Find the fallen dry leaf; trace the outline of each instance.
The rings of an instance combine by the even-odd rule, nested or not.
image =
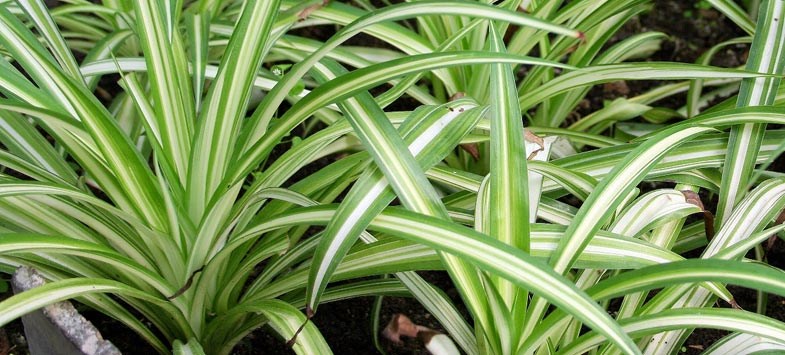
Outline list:
[[[527,160],[531,160],[535,157],[537,153],[544,150],[545,147],[543,138],[538,136],[530,132],[527,128],[524,132],[524,138],[527,142],[538,144],[539,148],[531,152],[527,158]]]
[[[544,148],[544,139],[541,137],[536,135],[529,130],[527,129],[525,130],[524,131],[524,137],[527,141],[538,144],[539,146]]]
[[[388,339],[396,343],[401,343],[400,337],[404,336],[413,338],[416,337],[419,331],[419,326],[415,324],[406,316],[402,314],[395,314],[383,331],[383,336]]]
[[[438,355],[457,355],[461,353],[457,348],[452,340],[446,335],[427,327],[415,324],[405,315],[399,313],[394,315],[382,333],[385,338],[395,343],[401,343],[401,336],[420,339],[424,343],[426,348],[431,354]]]

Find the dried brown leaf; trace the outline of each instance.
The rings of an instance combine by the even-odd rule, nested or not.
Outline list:
[[[531,160],[535,157],[537,153],[544,150],[545,147],[543,138],[538,136],[534,134],[529,130],[524,130],[524,138],[527,142],[538,144],[539,148],[531,152],[527,158],[527,160]]]
[[[700,198],[699,194],[693,191],[689,190],[682,190],[681,192],[684,196],[686,200],[686,202],[694,205],[698,207],[702,210],[706,210]]]
[[[475,143],[471,143],[469,144],[461,144],[460,147],[474,158],[475,161],[480,159],[480,157],[478,145]]]
[[[544,139],[541,137],[536,135],[529,130],[527,129],[525,130],[524,131],[524,139],[529,142],[538,144],[541,148],[544,148]]]
[[[320,3],[317,3],[309,6],[302,10],[298,15],[298,21],[302,21],[309,17],[311,13],[329,4],[329,0],[325,0]]]
[[[204,266],[202,266],[193,272],[187,280],[185,284],[178,290],[172,295],[167,297],[168,300],[171,300],[183,294],[184,293],[191,287],[193,280],[197,273],[201,272],[203,270]]]
[[[737,309],[742,310],[744,309],[737,303],[735,299],[731,299],[729,302],[729,303],[733,309]]]
[[[415,324],[406,316],[402,314],[395,314],[383,331],[383,336],[392,342],[401,343],[400,336],[413,337],[417,337],[420,328]]]
[[[685,198],[687,203],[693,204],[699,208],[703,211],[705,233],[708,240],[711,240],[715,234],[714,225],[714,215],[710,211],[706,210],[698,193],[690,190],[683,190],[681,191]]]
[[[307,324],[313,317],[315,313],[311,307],[310,306],[306,306],[306,319],[296,331],[292,337],[292,338],[287,341],[286,345],[291,348],[292,347],[296,344],[296,341],[298,336],[302,331]]]

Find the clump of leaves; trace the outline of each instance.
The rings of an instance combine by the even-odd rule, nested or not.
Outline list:
[[[107,2],[101,5],[77,0],[50,10],[40,1],[0,2],[0,45],[3,51],[0,106],[3,173],[0,177],[2,220],[0,251],[6,272],[19,265],[33,266],[53,282],[2,302],[0,324],[55,300],[74,298],[125,323],[161,352],[201,349],[209,353],[227,353],[247,332],[268,323],[300,353],[330,352],[320,334],[300,311],[311,257],[320,235],[305,238],[308,225],[325,225],[337,208],[329,204],[358,177],[367,175],[377,182],[379,171],[370,162],[386,154],[407,156],[410,172],[425,182],[418,163],[434,165],[459,144],[487,110],[469,97],[446,104],[434,101],[414,111],[388,114],[380,108],[398,97],[400,87],[377,101],[365,90],[384,83],[397,84],[396,77],[448,66],[499,61],[560,66],[534,58],[483,52],[460,54],[435,52],[425,43],[407,44],[415,58],[372,61],[337,46],[361,30],[390,39],[404,28],[385,21],[442,12],[448,1],[401,5],[370,14],[344,4],[257,1],[143,2]],[[413,244],[388,237],[369,247],[352,248],[343,264],[331,261],[334,281],[410,270]],[[565,33],[575,31],[478,2],[450,3],[448,13],[492,18],[501,16],[514,23]],[[401,294],[408,291],[398,280],[378,280],[345,283],[322,294],[324,301],[369,294]],[[308,17],[325,12],[332,23],[348,25],[325,44],[288,34],[294,27],[308,26]],[[272,155],[273,148],[308,118],[327,127],[309,135],[281,154]],[[417,297],[444,305],[444,297],[413,273],[402,275]],[[307,164],[336,153],[350,154],[292,183],[291,178]],[[107,92],[99,79],[119,72],[119,90]],[[355,137],[375,149],[362,151]],[[146,319],[138,320],[126,307],[133,308]],[[349,73],[343,65],[362,68]],[[380,155],[383,144],[394,147]],[[366,242],[378,240],[366,233]]]
[[[50,11],[39,1],[0,2],[0,42],[4,55],[0,80],[1,163],[6,170],[0,177],[0,258],[7,271],[20,264],[35,267],[54,282],[0,303],[0,324],[52,301],[75,297],[128,325],[160,351],[226,353],[249,332],[267,323],[300,353],[326,353],[330,351],[315,325],[306,321],[322,302],[364,295],[413,295],[436,317],[465,353],[534,353],[539,351],[625,353],[676,351],[692,328],[707,326],[735,331],[711,352],[747,344],[781,350],[784,324],[740,309],[710,309],[715,299],[734,300],[723,284],[733,283],[785,296],[782,270],[738,260],[781,227],[766,228],[785,205],[785,179],[762,168],[782,152],[783,131],[765,128],[765,123],[783,123],[782,96],[779,85],[782,45],[783,0],[763,1],[757,27],[727,1],[710,2],[754,36],[728,42],[753,42],[747,70],[717,68],[701,64],[626,62],[655,50],[663,34],[639,34],[606,49],[607,40],[625,21],[649,7],[645,0],[571,1],[504,1],[494,6],[473,1],[417,1],[365,10],[338,2],[280,0],[92,3],[76,0]],[[682,80],[634,97],[619,99],[572,123],[571,114],[592,85],[622,80]],[[412,270],[446,268],[474,321],[464,320],[449,299]],[[708,241],[704,219],[688,224],[690,214],[706,215],[690,193],[704,189],[720,195],[712,241]],[[293,29],[324,24],[344,26],[324,43],[297,36]],[[120,88],[105,106],[98,98],[101,75],[120,73]],[[380,39],[396,50],[341,45],[360,31]],[[653,107],[658,99],[689,90],[689,100],[681,111]],[[404,95],[423,105],[401,113],[382,110]],[[668,180],[673,186],[639,195],[639,182]],[[310,129],[296,143],[273,149],[302,124]],[[706,246],[701,260],[686,260],[678,253]],[[314,170],[302,169],[318,159],[341,156]],[[607,307],[611,299],[621,299],[621,308],[611,317]],[[151,331],[126,308],[140,312],[156,329]],[[388,89],[375,98],[367,91],[384,83]],[[707,110],[707,101],[739,93]],[[564,204],[566,196],[583,201],[579,208]],[[624,122],[642,116],[646,124]],[[392,274],[395,278],[356,278]],[[605,136],[610,127],[621,135]]]

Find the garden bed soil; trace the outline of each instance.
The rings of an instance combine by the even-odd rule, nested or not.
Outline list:
[[[631,21],[618,35],[618,39],[637,33],[648,31],[661,31],[672,36],[651,59],[686,62],[694,62],[699,55],[716,43],[744,35],[733,23],[715,11],[695,8],[693,3],[670,0],[658,0],[651,11]],[[373,354],[378,352],[373,342],[371,309],[375,298],[366,297],[321,305],[313,320],[333,350],[337,354]],[[154,351],[123,326],[94,311],[84,310],[83,314],[102,330],[104,337],[110,340],[127,354],[150,354]],[[410,317],[415,323],[439,330],[442,326],[414,299],[389,297],[384,299],[380,319],[380,330],[396,314],[401,313]],[[285,345],[285,340],[276,338],[268,329],[262,328],[249,335],[234,350],[234,354],[289,354],[293,352]],[[594,110],[602,107],[604,100],[643,92],[659,83],[627,82],[595,87],[587,98],[588,102],[587,109]],[[21,322],[15,321],[0,330],[0,355],[11,354],[27,354]],[[684,354],[697,354],[727,333],[713,330],[698,330],[688,339],[683,350]],[[381,346],[387,354],[426,354],[423,345],[418,340],[407,339],[401,344],[396,344],[381,338]],[[740,46],[720,52],[712,63],[719,66],[732,67],[743,64],[746,59],[746,47]],[[420,275],[443,289],[459,304],[457,293],[445,272],[424,272]],[[730,289],[743,309],[755,310],[756,293],[752,291],[736,288]],[[769,297],[767,316],[785,321],[785,299],[778,297]],[[778,241],[768,256],[769,262],[777,267],[785,268],[785,243]],[[673,99],[672,105],[679,105],[684,102],[682,97]],[[310,33],[315,38],[324,39],[325,33]],[[379,43],[368,38],[369,43],[358,43],[364,45]],[[9,293],[0,294],[0,299],[7,298]],[[730,307],[726,303],[720,307]]]

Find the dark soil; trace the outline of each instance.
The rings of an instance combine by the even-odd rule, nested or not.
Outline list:
[[[744,35],[733,23],[715,11],[696,8],[691,1],[657,0],[652,11],[630,22],[615,39],[619,40],[633,34],[648,31],[661,31],[672,36],[651,59],[686,62],[694,62],[701,53],[719,42]],[[371,325],[373,298],[361,298],[321,305],[313,321],[318,327],[333,350],[337,354],[374,354],[379,352],[374,345]],[[380,329],[397,313],[405,314],[418,324],[441,330],[441,326],[434,319],[415,299],[390,297],[384,299],[379,322]],[[103,331],[105,336],[129,354],[149,354],[153,351],[147,347],[131,332],[97,312],[83,312]],[[629,82],[598,86],[591,91],[583,110],[587,112],[602,107],[603,101],[621,96],[632,96],[660,84],[648,82]],[[263,328],[251,334],[235,348],[235,354],[288,354],[293,352],[285,346],[285,340],[277,338],[267,329]],[[27,354],[21,323],[16,321],[0,329],[0,354]],[[696,354],[727,333],[713,330],[698,330],[687,340],[684,350],[685,354]],[[727,67],[739,66],[745,62],[747,47],[739,46],[720,52],[711,64]],[[402,344],[396,344],[380,339],[384,351],[391,354],[427,354],[418,340],[407,340]],[[460,305],[457,294],[446,273],[440,272],[421,273],[425,278],[443,289]],[[755,310],[756,293],[752,291],[736,288],[730,289],[743,309]],[[770,296],[766,314],[776,319],[785,320],[785,299]],[[785,269],[785,243],[778,241],[768,257],[770,264]],[[324,40],[333,29],[326,28],[322,31],[304,30],[298,35]],[[369,37],[354,39],[354,44],[384,46],[384,44]],[[676,108],[684,103],[684,96],[669,99],[659,104]],[[10,296],[6,293],[0,295],[1,300]]]
[[[17,320],[12,322],[4,327],[0,328],[0,355],[29,355],[28,347],[21,320]],[[10,292],[0,295],[0,301],[10,297]]]
[[[667,34],[670,38],[663,42],[659,51],[655,52],[648,60],[693,63],[707,50],[714,45],[730,39],[747,35],[727,18],[714,10],[696,9],[693,1],[656,0],[651,11],[631,20],[618,33],[610,43],[613,43],[639,33],[655,31]],[[603,107],[603,101],[625,96],[632,97],[663,84],[662,82],[642,81],[627,81],[610,83],[594,87],[587,96],[587,103],[577,110],[579,114],[587,114]],[[717,53],[710,64],[722,67],[737,67],[747,62],[748,46],[738,44]],[[686,94],[680,94],[665,99],[656,105],[676,109],[686,104]]]

